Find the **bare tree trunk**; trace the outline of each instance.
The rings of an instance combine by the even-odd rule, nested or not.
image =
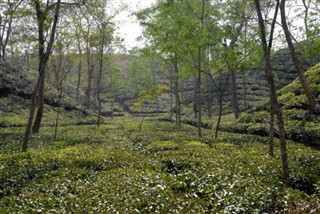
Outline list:
[[[37,14],[38,28],[38,36],[39,48],[38,46],[39,65],[38,69],[39,75],[35,88],[31,96],[31,104],[30,111],[28,119],[28,123],[26,129],[22,144],[22,151],[26,151],[28,147],[28,143],[31,132],[32,124],[35,112],[38,104],[38,110],[39,114],[37,114],[37,118],[35,120],[35,125],[33,131],[35,132],[39,132],[42,116],[39,112],[43,112],[44,102],[44,97],[43,93],[45,76],[46,69],[46,65],[49,59],[53,46],[58,19],[59,18],[60,4],[61,0],[58,0],[55,7],[55,12],[53,24],[51,30],[50,39],[46,51],[44,46],[45,42],[44,31],[44,24],[46,16],[41,8],[40,2],[35,1],[35,9]]]
[[[102,33],[101,31],[102,37],[100,49],[100,56],[99,73],[97,81],[97,92],[98,110],[98,117],[97,124],[98,128],[100,126],[101,114],[101,101],[100,97],[101,85],[102,72],[103,68],[103,56],[104,52],[105,36],[105,26],[106,25],[102,24]]]
[[[44,93],[45,75],[45,71],[43,71],[43,75],[40,76],[40,82],[39,89],[37,93],[38,95],[37,110],[36,115],[32,129],[32,133],[35,134],[35,133],[39,133],[41,125],[42,118],[44,109]]]
[[[220,126],[220,122],[221,122],[223,107],[222,109],[223,96],[222,81],[222,73],[220,73],[219,90],[219,104],[218,119],[215,131],[215,138],[217,139]]]
[[[275,106],[274,102],[276,102],[272,99],[274,99],[274,95],[271,94],[275,93],[271,90],[270,84],[269,86],[269,90],[270,104],[269,108],[270,112],[270,116],[269,133],[269,154],[272,158],[274,155],[274,133],[275,115],[275,111],[274,106]]]
[[[208,99],[207,103],[208,113],[208,117],[211,118],[212,118],[212,114],[213,98],[213,81],[210,77],[209,75],[208,77]]]
[[[54,136],[54,140],[58,139],[57,138],[58,129],[59,123],[59,118],[61,110],[59,109],[62,107],[57,107],[58,109],[56,115],[55,127]],[[63,91],[63,86],[62,81],[61,79],[60,86],[58,88],[59,96],[58,101],[61,105],[62,101]]]
[[[198,117],[198,103],[197,99],[198,89],[199,88],[198,84],[198,80],[196,74],[194,77],[194,85],[193,104],[194,118],[197,119]]]
[[[243,96],[244,102],[244,111],[248,110],[247,109],[247,84],[245,80],[245,74],[244,73],[242,74],[243,78],[244,92]]]
[[[232,106],[234,115],[236,119],[238,119],[240,114],[240,110],[239,106],[238,97],[237,84],[236,77],[236,73],[235,71],[231,71],[232,87]]]
[[[263,19],[259,0],[255,0],[256,9],[259,21],[259,25],[261,41],[264,53],[265,63],[265,71],[267,79],[270,89],[270,105],[273,105],[275,113],[277,117],[278,126],[280,141],[280,145],[282,161],[282,169],[283,181],[285,185],[289,186],[290,179],[289,174],[287,151],[285,137],[285,131],[283,119],[281,110],[278,101],[272,70],[270,55],[272,45],[273,35],[277,14],[278,12],[279,0],[277,0],[276,12],[272,23],[270,36],[269,45],[267,43],[266,33],[264,21]]]
[[[219,137],[218,136],[218,134],[222,117],[223,107],[223,101],[224,91],[225,91],[229,81],[230,75],[230,73],[228,76],[223,87],[223,82],[222,73],[220,73],[219,84],[219,106],[218,119],[215,131],[215,138]]]
[[[76,91],[76,101],[79,101],[79,96],[81,83],[82,69],[82,51],[79,43],[78,41],[79,57],[78,72],[77,86]]]
[[[308,82],[305,77],[303,70],[303,61],[298,55],[293,44],[290,31],[287,23],[285,11],[285,0],[281,0],[280,6],[281,16],[281,21],[283,29],[286,39],[290,52],[292,60],[298,74],[299,79],[304,92],[308,100],[311,109],[315,108],[317,103],[315,98],[308,84]]]
[[[172,67],[170,66],[168,70],[169,70],[170,87],[170,121],[172,124],[173,120],[173,76]]]
[[[35,4],[37,15],[38,25],[39,23],[38,29],[39,27],[38,31],[39,39],[38,37],[39,45],[39,73],[40,83],[37,94],[38,96],[38,108],[32,130],[34,134],[35,133],[38,133],[40,129],[44,108],[44,88],[45,80],[46,66],[50,56],[53,46],[55,38],[56,30],[59,16],[60,8],[60,4],[61,0],[58,0],[55,7],[55,12],[54,19],[51,32],[50,35],[50,39],[46,50],[44,50],[45,38],[44,33],[46,14],[42,10],[39,2],[36,2]]]
[[[19,0],[18,2],[14,3],[10,3],[10,1],[8,1],[8,5],[9,7],[7,12],[9,12],[9,14],[5,16],[9,16],[9,20],[7,21],[6,19],[4,23],[2,23],[2,16],[0,16],[0,28],[2,25],[2,33],[0,30],[0,60],[2,59],[4,62],[6,59],[6,49],[10,39],[12,31],[12,24],[15,13],[23,1],[24,0]],[[7,30],[6,29],[7,26]],[[1,27],[0,29],[1,31]]]
[[[90,51],[88,46],[87,51],[87,61],[88,73],[87,86],[86,90],[85,107],[88,109],[90,109],[90,100],[91,102],[90,98],[92,86],[93,73],[94,67],[92,63],[90,57],[91,57],[90,55]]]
[[[181,124],[181,105],[179,93],[179,85],[178,68],[178,64],[176,60],[175,61],[173,67],[174,72],[173,77],[174,75],[174,85],[175,103],[175,107],[176,119],[176,123],[179,127]]]
[[[198,66],[197,64],[198,70],[197,79],[198,91],[197,95],[198,97],[197,101],[198,111],[198,136],[201,137],[202,137],[202,98],[201,83],[202,85],[201,77],[202,79],[201,70],[201,59],[202,61],[201,51],[202,51],[200,47],[198,50]]]
[[[28,147],[28,144],[31,133],[32,125],[37,105],[37,93],[39,89],[38,89],[40,85],[40,79],[38,78],[36,85],[31,95],[31,102],[29,115],[26,129],[23,140],[22,145],[22,150],[23,152],[27,151]]]

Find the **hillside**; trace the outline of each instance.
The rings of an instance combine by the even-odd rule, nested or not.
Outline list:
[[[0,121],[0,126],[23,126],[26,124],[30,105],[30,97],[36,81],[36,74],[27,72],[22,69],[15,69],[6,64],[0,64],[0,110],[1,114]],[[59,99],[59,92],[47,82],[45,89],[45,108],[43,125],[54,125],[57,111],[60,111],[62,116],[60,119],[61,124],[70,124],[70,118],[76,119],[76,123],[80,124],[87,123],[91,123],[95,120],[93,112],[88,111],[82,106],[77,103],[74,99],[70,98],[67,94],[63,94],[63,98]]]
[[[320,121],[320,111],[318,110],[312,111],[308,110],[307,100],[302,91],[302,88],[298,79],[296,79],[291,83],[278,91],[279,101],[283,111],[284,119],[286,128],[287,138],[312,144],[320,145],[320,129],[319,125]],[[269,106],[268,99],[262,101],[248,112],[243,114],[234,124],[225,125],[220,129],[227,131],[242,133],[250,133],[254,134],[267,135],[268,131],[268,122],[269,118],[268,107]],[[319,104],[320,102],[320,62],[308,70],[305,74],[309,82],[309,86],[313,91],[313,93]]]

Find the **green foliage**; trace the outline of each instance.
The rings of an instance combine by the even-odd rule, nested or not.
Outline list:
[[[278,99],[283,111],[284,119],[286,130],[286,134],[289,139],[301,141],[319,145],[320,141],[319,115],[316,111],[310,111],[307,99],[303,92],[301,85],[298,79],[295,79],[292,83],[278,91]],[[269,102],[266,98],[249,113],[243,113],[239,119],[234,123],[226,124],[222,126],[222,130],[230,130],[235,132],[268,135],[270,116],[268,112],[269,106]],[[311,89],[312,89],[317,101],[319,102],[320,88],[319,86],[320,82],[320,64],[318,64],[308,70],[305,74]]]
[[[281,181],[280,149],[277,144],[275,148],[276,158],[267,157],[267,139],[250,135],[222,134],[220,139],[213,140],[211,130],[205,130],[203,139],[196,138],[196,129],[187,125],[180,127],[163,122],[147,121],[143,133],[138,133],[133,130],[140,121],[128,118],[116,118],[98,128],[94,126],[71,126],[61,127],[57,141],[52,141],[53,129],[49,127],[43,129],[42,134],[33,136],[30,143],[31,147],[26,153],[19,152],[21,139],[23,132],[23,128],[0,128],[0,141],[0,213],[59,213],[63,212],[78,213],[242,213],[271,213],[292,212],[319,213],[320,179],[319,152],[289,141],[288,147],[290,168],[292,171],[292,181],[294,188],[285,188]]]

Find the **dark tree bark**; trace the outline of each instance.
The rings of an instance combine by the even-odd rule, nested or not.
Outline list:
[[[207,103],[208,113],[208,117],[211,118],[212,118],[212,114],[213,100],[213,81],[210,77],[209,75],[208,77],[208,98]]]
[[[90,104],[91,100],[90,98],[92,87],[92,83],[94,67],[93,63],[91,61],[91,53],[89,45],[89,41],[87,41],[87,48],[86,46],[87,52],[87,66],[88,72],[87,85],[85,95],[86,95],[85,100],[85,107],[88,109],[90,109]]]
[[[290,52],[291,57],[295,68],[297,72],[298,76],[304,92],[308,100],[311,109],[315,108],[317,103],[315,98],[308,84],[308,82],[304,75],[303,68],[304,63],[303,61],[298,55],[293,44],[290,31],[288,27],[286,16],[285,5],[286,1],[285,0],[281,0],[280,6],[281,16],[281,20],[282,26],[286,39]]]
[[[198,117],[198,103],[197,99],[198,89],[199,88],[197,76],[195,74],[194,79],[194,84],[193,99],[193,106],[194,118],[197,119]]]
[[[240,115],[240,111],[238,95],[237,85],[236,72],[237,71],[231,71],[230,74],[231,72],[232,88],[232,107],[235,118],[238,119]]]
[[[248,110],[247,109],[247,84],[245,79],[245,75],[246,74],[242,73],[243,81],[244,91],[243,95],[244,107],[244,111]]]
[[[278,128],[280,140],[280,145],[282,161],[282,170],[283,182],[289,187],[289,179],[290,181],[289,172],[288,161],[286,144],[285,137],[285,131],[283,119],[281,110],[278,101],[272,70],[270,54],[272,45],[273,35],[276,20],[276,13],[272,24],[270,37],[268,46],[267,40],[265,24],[263,19],[259,0],[255,0],[256,9],[259,21],[260,36],[264,54],[265,62],[265,73],[270,89],[270,105],[272,105],[275,113],[277,117]],[[277,0],[276,12],[277,14],[277,9],[279,5],[279,0]]]
[[[46,70],[47,63],[51,54],[51,53],[55,39],[56,30],[59,16],[61,0],[58,0],[55,6],[55,10],[54,19],[51,30],[50,35],[50,39],[45,50],[45,22],[51,5],[46,5],[46,8],[44,9],[41,8],[41,3],[35,0],[35,7],[37,16],[38,28],[38,32],[39,54],[39,82],[40,82],[37,94],[38,103],[37,104],[37,111],[35,120],[32,129],[33,133],[38,133],[40,129],[44,108],[44,89]]]
[[[46,17],[48,11],[41,9],[41,2],[34,0],[37,18],[38,26],[38,49],[39,65],[38,70],[39,76],[34,90],[31,96],[31,104],[30,111],[28,119],[28,122],[23,140],[22,147],[22,151],[26,151],[28,147],[28,143],[31,132],[32,124],[35,112],[38,104],[37,118],[35,119],[35,123],[33,128],[33,132],[39,132],[42,116],[43,111],[44,99],[43,93],[46,67],[46,65],[49,59],[52,49],[55,37],[55,34],[59,16],[61,0],[58,0],[55,6],[55,12],[53,24],[51,29],[50,40],[45,51],[45,45],[44,28]]]
[[[15,12],[16,12],[18,8],[24,0],[21,0],[16,3],[15,4],[9,1],[8,2],[8,11],[10,12],[5,15],[6,18],[4,19],[1,15],[0,18],[0,60],[6,61],[6,49],[10,39],[12,31],[12,24]]]
[[[179,81],[178,72],[179,74],[177,58],[175,58],[173,66],[173,70],[174,86],[175,105],[176,121],[176,125],[180,126],[181,124],[181,103],[179,93]]]
[[[169,71],[170,91],[170,121],[172,124],[173,120],[173,70],[171,65],[168,69]]]
[[[223,101],[224,93],[228,84],[230,76],[230,73],[228,76],[223,86],[223,82],[222,73],[220,73],[219,84],[218,88],[219,92],[219,98],[218,103],[219,107],[218,116],[217,124],[215,130],[215,139],[216,137],[217,139],[219,130],[222,117],[223,109]]]
[[[97,124],[98,128],[100,126],[101,116],[101,101],[100,97],[101,89],[101,82],[103,66],[103,56],[104,52],[105,36],[105,24],[102,24],[101,35],[102,33],[102,38],[100,46],[100,51],[99,68],[99,72],[97,82],[97,92],[98,110],[98,115]]]
[[[78,33],[77,34],[77,41],[79,56],[78,73],[77,85],[76,92],[76,101],[79,101],[79,96],[81,83],[82,71],[82,51],[80,43],[80,39]]]
[[[198,62],[197,69],[198,67],[197,82],[197,91],[198,89],[197,95],[198,119],[198,136],[201,137],[202,137],[202,92],[201,88],[202,80],[201,81],[202,75],[201,76],[202,72],[201,67],[202,66],[201,62],[202,58],[201,53],[202,49],[200,47],[198,50]]]

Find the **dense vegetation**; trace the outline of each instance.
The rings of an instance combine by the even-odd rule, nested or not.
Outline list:
[[[144,46],[126,50],[116,32],[117,24],[113,18],[129,7],[110,0],[29,0],[0,1],[0,213],[320,213],[320,96],[320,23],[320,5],[318,0],[226,0],[220,1],[198,0],[158,0],[148,7],[132,14],[142,26]]]
[[[319,213],[320,193],[320,155],[318,151],[293,142],[288,143],[289,160],[294,188],[286,188],[279,179],[281,177],[280,154],[277,146],[275,159],[267,156],[267,138],[248,135],[224,134],[218,139],[212,140],[212,130],[207,130],[203,138],[196,137],[197,130],[193,126],[185,125],[178,127],[164,122],[146,121],[141,133],[137,133],[140,119],[119,118],[112,121],[110,120],[98,128],[94,126],[67,126],[60,128],[59,137],[53,141],[53,128],[47,126],[41,134],[34,135],[30,142],[31,148],[25,153],[20,153],[20,141],[24,130],[20,128],[1,128],[1,138],[0,209],[1,213],[32,213],[41,212],[60,213],[64,212],[83,213],[195,213],[271,213],[275,212],[294,213]]]

